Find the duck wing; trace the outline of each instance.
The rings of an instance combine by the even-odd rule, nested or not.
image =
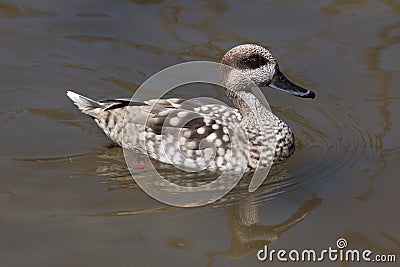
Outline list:
[[[83,113],[87,114],[93,118],[110,139],[122,146],[131,149],[136,149],[156,159],[166,163],[189,165],[204,155],[205,150],[212,156],[220,155],[219,166],[228,158],[223,159],[230,145],[229,130],[235,127],[241,118],[239,112],[235,109],[225,105],[204,103],[198,100],[189,100],[176,98],[164,99],[153,99],[141,102],[133,102],[128,98],[109,99],[97,101],[91,99],[69,91],[67,95]],[[203,159],[196,166],[206,164]]]

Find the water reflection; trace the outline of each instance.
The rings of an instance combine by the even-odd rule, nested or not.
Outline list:
[[[386,148],[384,144],[384,140],[390,130],[394,120],[390,111],[389,110],[392,103],[392,94],[394,93],[391,89],[395,77],[392,71],[393,67],[387,70],[382,58],[385,52],[393,46],[398,44],[400,41],[400,36],[394,34],[392,33],[400,28],[400,18],[394,22],[382,27],[377,34],[383,41],[367,50],[364,56],[364,60],[367,66],[375,75],[380,85],[380,92],[376,94],[381,104],[378,105],[378,109],[382,119],[382,132],[376,138],[380,141],[377,143],[380,152],[379,159],[381,163],[380,167],[373,170],[368,174],[368,185],[364,192],[357,195],[357,199],[365,201],[372,192],[373,192],[375,180],[380,176],[387,171],[388,166],[393,162],[387,160],[387,154],[393,152],[392,148]],[[400,4],[395,1],[388,1],[386,4],[390,7],[390,11],[400,16]]]
[[[318,206],[323,200],[315,196],[299,204],[297,211],[291,214],[289,218],[277,224],[271,225],[264,225],[260,220],[260,209],[257,204],[254,196],[248,196],[239,204],[230,209],[228,217],[229,227],[232,239],[230,246],[226,253],[227,256],[233,258],[238,258],[253,252],[264,247],[264,245],[269,245],[277,241],[280,236],[287,231],[306,218],[308,214]]]
[[[224,255],[230,258],[240,258],[278,240],[280,236],[306,218],[308,214],[318,206],[323,200],[313,194],[299,203],[296,211],[286,216],[287,218],[278,223],[271,225],[265,225],[260,219],[260,215],[262,208],[268,205],[268,199],[273,197],[287,190],[292,184],[289,176],[286,172],[284,166],[275,166],[268,177],[267,181],[256,191],[249,194],[248,187],[251,176],[245,177],[240,182],[237,187],[228,194],[216,202],[202,208],[224,209],[231,238],[230,244],[226,251],[209,251],[203,252],[210,266],[215,256]],[[123,189],[130,189],[141,190],[134,182],[126,169],[121,169],[121,163],[118,159],[116,164],[107,164],[107,167],[101,167],[96,170],[97,174],[107,176],[105,183],[109,185],[108,190]],[[88,214],[86,216],[126,216],[152,214],[163,212],[169,212],[178,209],[185,209],[169,206],[163,206],[144,209],[111,211],[106,213]],[[179,250],[187,250],[193,249],[193,244],[191,245],[190,237],[185,238],[177,237],[166,241],[167,245]],[[179,177],[176,170],[165,164],[161,166],[157,166],[164,176]],[[108,162],[116,160],[115,155],[122,156],[121,149],[116,149],[117,153],[113,156],[107,153],[99,155],[100,158]],[[192,180],[188,175],[184,177],[186,183],[192,183],[201,180],[201,176],[196,175]],[[136,174],[146,176],[146,170],[142,170]],[[184,176],[184,171],[179,175]],[[268,213],[263,215],[268,217]]]

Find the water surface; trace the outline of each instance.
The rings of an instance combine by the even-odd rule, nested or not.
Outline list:
[[[271,264],[257,262],[256,252],[266,244],[275,249],[309,248],[322,249],[333,246],[339,237],[346,238],[351,248],[369,249],[376,253],[400,255],[399,172],[399,143],[400,81],[400,5],[395,1],[214,1],[193,3],[176,1],[73,1],[16,1],[0,2],[1,61],[0,112],[1,132],[0,169],[0,257],[4,266],[155,266],[247,266]],[[80,113],[65,96],[66,90],[73,90],[95,98],[130,97],[139,85],[156,72],[174,64],[194,60],[219,61],[225,50],[242,43],[256,43],[269,47],[279,61],[281,69],[293,80],[316,91],[316,100],[299,99],[272,90],[265,92],[273,111],[290,125],[296,136],[297,151],[289,160],[272,171],[266,184],[252,195],[239,188],[223,200],[204,207],[187,209],[166,206],[147,196],[132,180],[126,167],[121,148],[113,147],[91,119]],[[224,100],[223,94],[209,90],[202,94]],[[196,97],[197,91],[180,92],[179,97]],[[325,262],[334,266],[347,264]]]

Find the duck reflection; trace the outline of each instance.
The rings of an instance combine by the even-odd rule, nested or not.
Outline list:
[[[226,253],[227,256],[233,258],[239,258],[264,247],[264,245],[269,245],[277,241],[282,234],[287,231],[306,218],[306,216],[323,201],[317,197],[313,197],[301,203],[296,212],[292,213],[289,218],[277,224],[271,225],[263,225],[260,221],[260,208],[256,203],[256,195],[249,195],[237,205],[236,205],[230,210],[228,218],[229,228],[232,238],[230,246]]]
[[[273,166],[266,180],[260,188],[254,192],[249,192],[248,188],[251,178],[251,174],[245,176],[231,192],[217,201],[207,206],[207,208],[222,209],[226,210],[226,215],[228,223],[228,227],[231,237],[230,245],[226,251],[210,251],[205,253],[209,263],[213,262],[214,257],[220,255],[224,255],[230,258],[240,258],[273,243],[278,240],[281,235],[306,218],[309,213],[313,210],[322,202],[321,198],[314,195],[310,195],[297,204],[297,209],[280,222],[275,224],[265,225],[263,221],[260,221],[260,213],[265,212],[263,208],[268,201],[279,193],[292,189],[293,185],[299,182],[288,174],[285,170],[284,163]],[[109,185],[107,190],[128,189],[140,189],[136,184],[132,178],[130,172],[126,169],[122,150],[118,148],[112,149],[107,148],[98,151],[97,158],[107,164],[99,164],[96,172],[101,176],[108,177],[104,182]],[[209,172],[190,174],[180,172],[166,164],[156,164],[155,167],[165,178],[182,185],[188,184],[193,185],[195,180],[198,184],[210,182],[213,179]],[[148,214],[168,211],[181,208],[169,206],[163,206],[155,208],[139,210],[132,210],[114,211],[95,215],[102,216],[122,216]],[[131,171],[133,175],[146,177],[146,167],[141,167]],[[143,159],[138,155],[137,162],[142,163]]]

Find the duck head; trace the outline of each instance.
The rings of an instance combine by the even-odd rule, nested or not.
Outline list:
[[[277,61],[269,50],[260,46],[252,44],[243,44],[235,47],[229,50],[224,56],[221,62],[223,64],[221,70],[223,82],[226,88],[232,90],[236,90],[247,86],[238,86],[238,84],[243,84],[243,78],[248,78],[258,86],[263,87],[267,86],[274,89],[286,92],[295,96],[305,98],[314,98],[315,94],[313,91],[303,88],[295,84],[285,77],[283,73],[280,70]]]

